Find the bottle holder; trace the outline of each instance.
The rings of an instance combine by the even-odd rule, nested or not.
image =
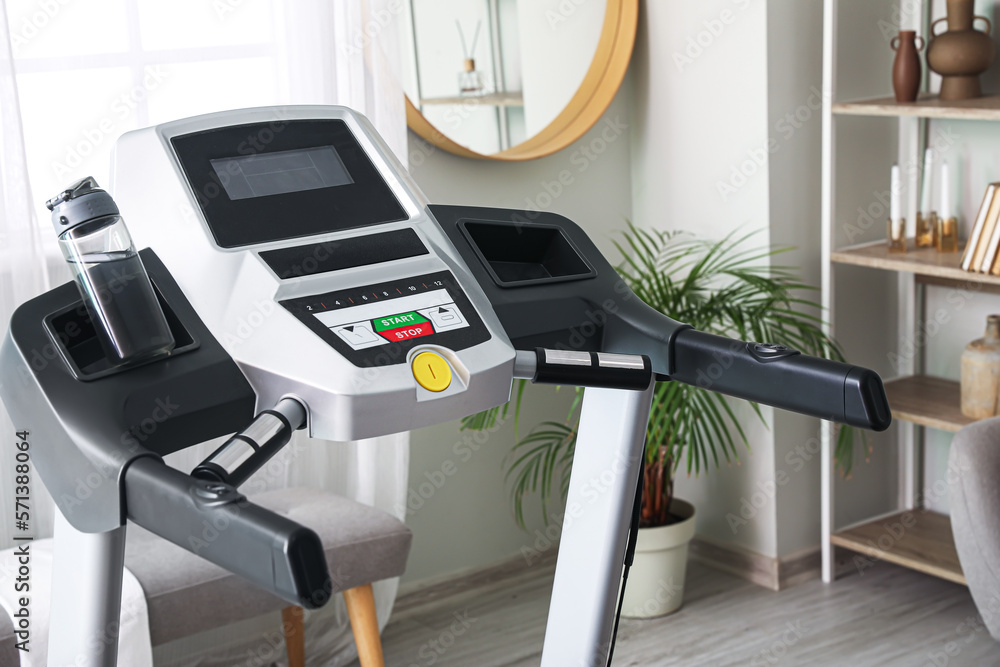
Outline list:
[[[497,285],[501,287],[515,287],[584,279],[596,276],[596,272],[562,230],[557,226],[464,220],[459,223],[462,232]]]
[[[154,282],[153,287],[175,341],[175,347],[169,354],[136,361],[132,363],[113,365],[104,352],[88,312],[81,299],[49,315],[44,320],[45,328],[54,346],[76,379],[82,381],[91,381],[167,359],[198,348],[199,342],[187,331]]]

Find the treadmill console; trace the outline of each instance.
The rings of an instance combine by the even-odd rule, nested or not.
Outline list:
[[[466,296],[459,288],[451,272],[440,272],[282,301],[284,307],[352,363],[358,367],[381,366],[405,359],[408,351],[431,342],[455,351],[466,349],[487,341],[490,335]]]
[[[315,438],[350,440],[403,431],[471,414],[508,401],[515,351],[481,288],[446,232],[437,224],[421,192],[364,117],[340,106],[261,108],[205,115],[128,133],[116,143],[112,192],[139,246],[152,246],[211,331],[237,363],[257,395],[257,411],[269,407],[285,396],[295,397],[309,407],[309,432]]]

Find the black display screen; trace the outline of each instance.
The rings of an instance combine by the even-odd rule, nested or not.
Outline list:
[[[225,249],[309,236],[407,219],[407,214],[345,122],[337,119],[274,121],[219,128],[173,137],[171,144],[217,244]]]
[[[354,182],[332,145],[308,149],[226,158],[211,159],[210,162],[229,198],[235,200],[305,191],[349,184]]]

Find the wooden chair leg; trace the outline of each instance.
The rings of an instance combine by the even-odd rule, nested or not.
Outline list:
[[[302,607],[296,606],[290,606],[282,609],[283,628],[289,667],[305,667],[304,617],[304,611]]]
[[[351,588],[343,592],[359,657],[360,667],[384,667],[384,660],[381,643],[372,588],[371,584]]]

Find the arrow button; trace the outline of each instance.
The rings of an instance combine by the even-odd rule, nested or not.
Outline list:
[[[458,307],[453,303],[442,305],[416,311],[431,321],[436,332],[461,328],[469,326]]]
[[[371,326],[371,322],[360,322],[332,328],[332,331],[353,349],[358,350],[383,344],[388,342],[376,335]]]

